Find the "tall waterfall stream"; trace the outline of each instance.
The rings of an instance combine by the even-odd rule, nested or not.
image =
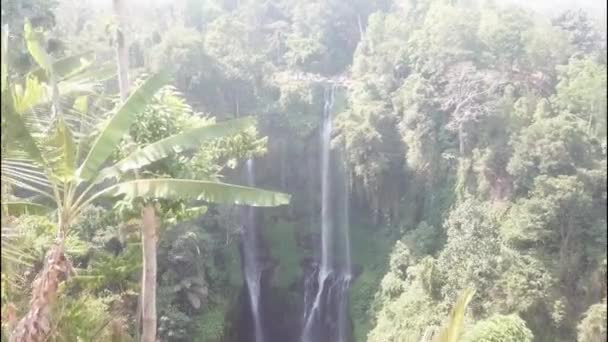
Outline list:
[[[262,269],[260,263],[260,258],[258,257],[257,228],[255,217],[255,209],[247,206],[244,210],[244,218],[242,236],[242,244],[244,260],[243,264],[245,280],[250,304],[251,312],[254,324],[254,334],[255,338],[254,342],[264,342],[264,336],[262,320],[262,311],[260,307]],[[250,159],[246,162],[246,175],[248,186],[255,186],[254,164],[254,160]]]
[[[349,216],[348,182],[346,168],[340,168],[336,159],[337,153],[331,149],[332,113],[335,97],[335,85],[326,90],[323,114],[323,124],[321,134],[321,235],[320,264],[317,269],[316,277],[310,275],[305,283],[303,325],[301,342],[346,342],[348,333],[347,324],[348,291],[352,275],[349,235]],[[344,182],[331,182],[335,176],[334,171],[341,171],[337,176],[341,177]]]

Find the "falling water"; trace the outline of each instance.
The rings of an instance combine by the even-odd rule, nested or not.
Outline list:
[[[254,330],[255,342],[263,342],[264,338],[260,306],[261,280],[262,270],[259,263],[256,230],[255,212],[253,207],[246,207],[244,210],[244,228],[242,234],[243,258],[244,274],[248,292],[254,325]],[[247,182],[249,186],[255,186],[255,181],[253,165],[253,160],[250,159],[246,161]]]
[[[348,289],[349,289],[352,276],[352,265],[350,243],[350,235],[349,231],[350,223],[349,217],[350,199],[349,195],[350,185],[350,174],[347,163],[343,163],[342,177],[343,181],[342,196],[342,221],[340,226],[341,230],[341,240],[343,244],[344,258],[344,268],[343,273],[339,280],[341,288],[338,298],[338,341],[341,342],[347,341],[347,337]]]
[[[351,277],[350,272],[351,267],[348,228],[348,189],[344,188],[346,193],[340,193],[344,199],[342,208],[337,207],[336,210],[342,209],[342,218],[339,225],[334,225],[332,199],[332,180],[331,176],[332,164],[330,140],[332,127],[331,114],[334,102],[335,87],[326,90],[323,117],[323,122],[321,140],[321,248],[320,265],[317,275],[315,287],[313,283],[314,277],[308,277],[305,284],[304,323],[302,335],[302,342],[320,342],[324,341],[343,342],[347,340],[347,295]],[[314,302],[309,301],[314,295]],[[335,242],[341,243],[338,247]],[[339,255],[334,254],[339,251]],[[337,241],[333,240],[337,237]]]

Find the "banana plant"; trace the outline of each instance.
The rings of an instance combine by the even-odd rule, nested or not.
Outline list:
[[[128,171],[139,169],[173,154],[197,148],[205,141],[235,134],[255,124],[251,118],[246,118],[197,127],[161,140],[134,151],[123,159],[111,165],[106,165],[109,157],[125,135],[138,114],[145,109],[146,105],[167,81],[167,74],[161,73],[150,77],[140,85],[118,109],[108,118],[94,138],[90,148],[79,164],[79,151],[85,148],[87,139],[81,139],[78,145],[69,127],[59,115],[49,136],[39,140],[32,135],[22,117],[15,110],[4,113],[11,140],[18,143],[22,151],[30,159],[3,165],[3,175],[13,187],[28,190],[47,200],[50,206],[40,203],[30,203],[30,207],[38,209],[45,207],[56,212],[58,231],[58,242],[47,258],[47,263],[55,262],[57,267],[48,267],[50,275],[39,278],[47,280],[46,284],[55,283],[69,270],[69,264],[66,260],[61,242],[65,231],[77,221],[84,208],[101,198],[122,196],[126,199],[145,197],[168,198],[192,198],[217,203],[244,204],[254,206],[277,206],[289,203],[289,195],[219,182],[198,180],[165,178],[128,180],[116,183],[111,182]],[[39,321],[49,322],[41,315],[43,304],[31,310],[17,327],[15,336],[27,336],[33,334],[44,336],[48,333],[46,326]],[[14,209],[23,210],[27,203],[20,201],[2,203],[6,210]],[[47,291],[41,291],[40,303],[48,303]],[[56,285],[52,285],[51,290],[56,289]]]
[[[53,90],[47,73],[42,67],[37,67],[19,79],[10,74],[8,51],[9,28],[5,24],[1,30],[1,64],[1,83],[2,121],[1,161],[2,169],[1,185],[2,201],[7,202],[11,197],[11,187],[7,180],[14,168],[4,166],[20,164],[24,167],[24,155],[17,150],[11,148],[12,141],[7,133],[11,127],[6,127],[5,113],[9,111],[15,111],[31,124],[36,121],[31,118],[38,117],[35,111],[44,110],[51,101]],[[50,59],[54,71],[57,76],[55,80],[59,88],[64,91],[66,98],[70,96],[91,96],[98,82],[113,76],[113,66],[105,65],[99,68],[93,67],[94,57],[93,53],[84,53],[54,61]],[[45,206],[21,200],[14,200],[2,206],[2,244],[1,255],[3,267],[3,279],[14,286],[14,279],[21,279],[19,274],[14,269],[23,266],[30,267],[33,261],[28,251],[23,249],[16,241],[15,237],[21,234],[11,226],[9,213],[13,216],[24,214],[42,214],[48,210]],[[40,47],[42,42],[39,33],[33,30],[28,21],[24,28],[28,50],[32,55],[37,54],[36,60],[40,60],[44,51]],[[67,112],[66,117],[73,118],[72,113]],[[44,120],[38,120],[41,125]]]
[[[205,141],[235,134],[256,124],[251,118],[247,118],[197,127],[155,142],[137,150],[116,163],[108,165],[108,158],[128,132],[138,114],[142,112],[158,90],[169,81],[166,73],[155,74],[145,81],[99,125],[92,125],[89,132],[82,132],[82,125],[78,125],[80,132],[76,132],[67,122],[67,115],[56,109],[48,125],[41,124],[37,117],[28,114],[41,97],[40,81],[57,82],[57,64],[39,56],[36,60],[44,72],[41,77],[28,77],[26,91],[19,91],[19,87],[4,86],[7,79],[3,73],[3,99],[11,89],[11,101],[4,101],[2,110],[3,140],[11,144],[3,146],[2,180],[15,189],[21,189],[36,195],[37,201],[19,200],[2,202],[3,213],[16,214],[26,211],[39,213],[45,211],[55,213],[58,227],[57,242],[48,253],[44,267],[34,284],[30,310],[17,325],[11,337],[14,341],[35,341],[50,334],[50,301],[57,291],[58,284],[69,272],[70,266],[63,249],[63,240],[66,230],[78,220],[84,208],[103,197],[123,197],[127,199],[142,197],[173,198],[191,198],[218,203],[244,204],[254,206],[277,206],[289,203],[289,195],[219,182],[173,178],[140,179],[116,182],[123,173],[137,170],[172,154],[195,149]],[[44,55],[33,39],[27,42],[31,55]],[[50,86],[56,91],[58,87]]]

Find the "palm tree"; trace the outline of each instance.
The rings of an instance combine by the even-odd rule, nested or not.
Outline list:
[[[66,117],[60,110],[43,133],[40,129],[41,125],[34,125],[36,118],[18,109],[20,104],[14,99],[3,104],[2,121],[6,128],[7,139],[11,144],[10,149],[17,158],[3,158],[2,169],[2,179],[13,187],[23,189],[35,194],[36,200],[5,201],[1,204],[8,213],[25,208],[46,209],[56,212],[57,224],[57,238],[47,255],[43,269],[33,284],[29,312],[17,323],[10,341],[42,341],[50,332],[50,304],[56,295],[59,283],[70,274],[71,266],[64,252],[63,242],[65,231],[78,220],[84,208],[104,197],[122,196],[127,200],[142,197],[177,198],[194,198],[209,202],[243,204],[254,206],[277,206],[289,203],[289,195],[219,182],[197,180],[165,178],[131,180],[114,182],[122,175],[129,171],[137,170],[172,154],[197,148],[205,141],[235,134],[255,124],[251,117],[197,127],[155,142],[137,150],[113,165],[107,165],[107,161],[114,150],[127,133],[136,116],[143,111],[154,95],[168,80],[167,73],[159,73],[148,78],[96,128],[77,135],[66,121]],[[53,63],[39,63],[49,77],[54,71]]]

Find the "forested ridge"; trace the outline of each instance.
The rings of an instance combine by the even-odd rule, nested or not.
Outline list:
[[[383,342],[454,341],[477,342],[601,342],[607,339],[607,55],[605,18],[574,8],[553,15],[498,1],[398,0],[205,0],[153,1],[2,0],[2,341],[97,341],[312,342],[306,335],[309,320],[318,342]],[[316,301],[323,303],[323,282],[328,281],[328,308],[346,303],[346,321],[315,320]],[[446,338],[441,328],[463,332]],[[266,207],[243,212],[243,205]],[[345,294],[332,302],[331,291]]]

